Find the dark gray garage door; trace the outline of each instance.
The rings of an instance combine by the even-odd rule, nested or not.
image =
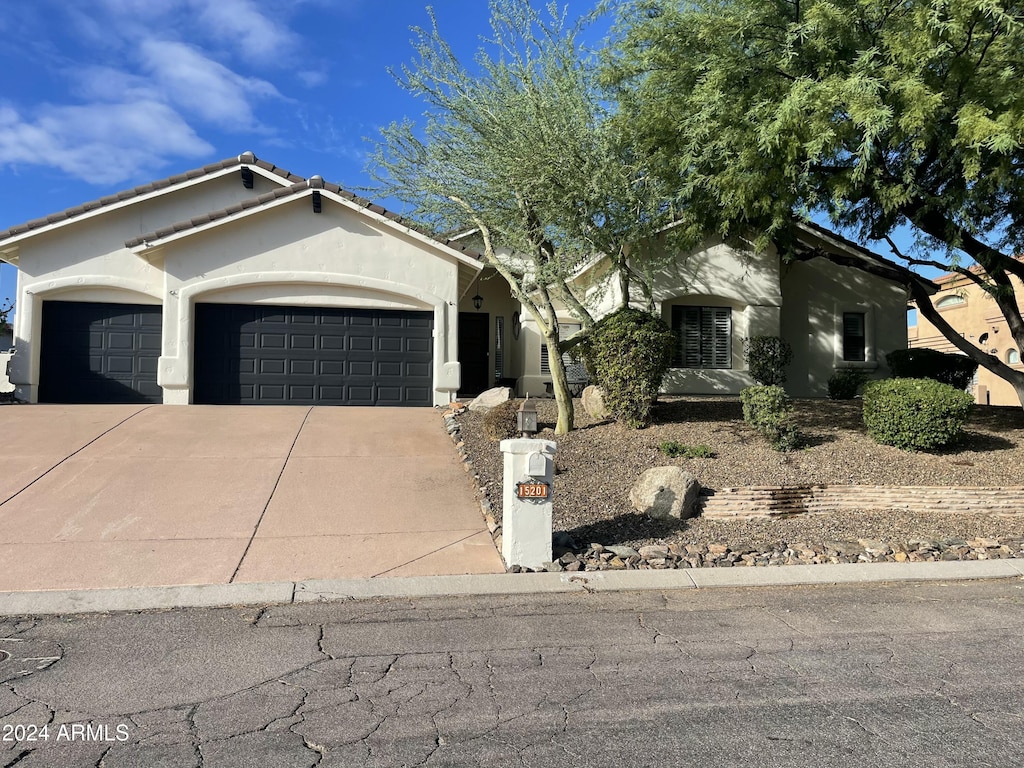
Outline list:
[[[43,301],[40,359],[39,401],[53,403],[162,403],[162,390],[157,384],[158,359],[161,351],[162,321],[161,306],[53,301]]]
[[[194,402],[213,404],[288,404],[432,406],[433,312],[209,304],[197,304],[195,313],[194,376]]]

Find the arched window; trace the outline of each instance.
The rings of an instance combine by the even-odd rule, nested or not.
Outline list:
[[[1006,363],[1012,365],[1020,363],[1020,356],[1018,350],[1014,349],[1009,349],[1006,353]]]
[[[966,302],[965,297],[958,295],[949,295],[940,299],[935,305],[937,309],[943,309],[965,304]]]

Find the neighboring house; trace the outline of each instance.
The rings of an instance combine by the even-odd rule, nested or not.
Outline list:
[[[954,273],[937,278],[935,282],[939,289],[933,298],[933,305],[949,324],[965,338],[988,354],[998,357],[1001,361],[1019,370],[1024,370],[1019,349],[1009,332],[1005,318],[991,297],[968,277]],[[1020,402],[1011,384],[981,366],[971,387],[976,402],[982,404],[1019,406]],[[911,310],[908,314],[908,346],[912,348],[923,347],[946,352],[961,354],[946,337],[911,304]],[[1024,285],[1018,277],[1010,276],[1020,306],[1024,306]]]
[[[543,395],[550,378],[540,334],[500,276],[460,241],[430,237],[397,216],[315,176],[305,180],[247,154],[111,196],[0,232],[0,258],[19,267],[13,376],[19,398],[35,402],[123,402],[441,406],[457,395],[476,394],[498,382],[516,386],[518,394]],[[744,336],[779,333],[795,347],[787,387],[794,396],[824,396],[828,379],[838,367],[859,367],[883,376],[885,352],[904,347],[905,289],[853,268],[837,266],[813,253],[832,250],[848,258],[880,260],[876,255],[809,224],[799,230],[807,260],[784,263],[775,253],[758,253],[744,244],[709,243],[658,276],[655,287],[657,309],[681,339],[665,386],[668,392],[735,393],[750,383],[741,351]],[[598,312],[610,310],[618,298],[609,290]],[[563,334],[579,328],[565,315]]]

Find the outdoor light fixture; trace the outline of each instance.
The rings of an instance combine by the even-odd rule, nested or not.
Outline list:
[[[477,292],[472,299],[473,305],[476,310],[478,310],[481,308],[483,301],[483,297],[479,293],[479,274],[476,283],[477,288]]]
[[[525,437],[535,434],[538,430],[537,412],[535,404],[530,402],[528,396],[516,413],[517,419],[517,430]]]

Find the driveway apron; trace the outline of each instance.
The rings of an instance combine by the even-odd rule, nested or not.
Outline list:
[[[503,570],[466,479],[433,409],[179,406],[32,406],[0,407],[0,419],[7,450],[0,481],[0,591],[147,586],[325,578],[497,572]]]

